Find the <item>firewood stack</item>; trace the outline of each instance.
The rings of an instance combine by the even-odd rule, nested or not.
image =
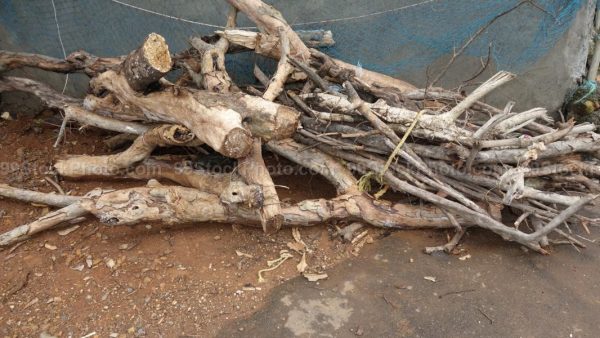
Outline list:
[[[306,40],[293,31],[277,10],[259,0],[226,0],[231,6],[226,29],[208,37],[190,39],[190,49],[172,55],[164,38],[152,32],[135,51],[124,57],[100,58],[80,50],[61,60],[39,55],[0,51],[0,72],[28,66],[61,73],[85,72],[90,78],[88,95],[82,100],[64,96],[44,84],[28,79],[8,76],[0,77],[0,91],[23,91],[35,94],[49,107],[63,112],[64,121],[55,146],[60,147],[66,125],[73,122],[116,132],[109,144],[118,145],[131,143],[125,151],[103,156],[74,155],[56,160],[53,170],[64,179],[82,179],[101,176],[122,177],[140,181],[140,187],[107,192],[100,187],[83,196],[54,195],[0,185],[0,196],[50,205],[60,209],[0,235],[0,247],[5,247],[63,223],[91,214],[110,226],[153,221],[168,223],[232,222],[260,226],[269,235],[284,226],[322,225],[337,220],[395,229],[440,228],[456,229],[456,235],[448,244],[425,251],[452,251],[467,227],[479,226],[542,254],[556,238],[580,246],[584,245],[560,227],[571,225],[584,226],[600,224],[593,214],[600,187],[600,143],[593,124],[577,124],[573,121],[555,122],[542,107],[516,113],[510,101],[502,110],[480,101],[484,96],[516,76],[502,70],[466,96],[456,92],[434,87],[418,89],[407,83],[336,60],[311,47],[320,43]],[[331,182],[337,190],[337,198],[307,200],[291,205],[281,202],[261,152],[269,151],[316,172]],[[162,147],[208,147],[225,157],[237,159],[237,167],[232,173],[214,173],[152,158],[154,149]],[[224,64],[228,53],[250,51],[277,60],[277,69],[270,79],[256,66],[254,72],[261,85],[242,88],[233,82]],[[238,10],[250,18],[259,27],[259,33],[234,29]],[[164,77],[177,68],[184,73],[173,83]],[[331,44],[331,33],[324,34],[324,44]]]

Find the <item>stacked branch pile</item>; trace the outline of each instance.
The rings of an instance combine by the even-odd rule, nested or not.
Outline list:
[[[261,226],[266,233],[276,232],[283,226],[305,226],[326,224],[334,220],[351,223],[356,221],[378,227],[402,229],[427,228],[455,228],[456,236],[446,245],[426,249],[451,251],[469,226],[481,227],[543,254],[552,240],[584,246],[562,227],[597,225],[599,220],[591,216],[600,187],[600,146],[594,125],[554,121],[542,107],[517,113],[510,101],[501,110],[480,101],[489,93],[516,77],[502,70],[468,95],[433,87],[418,89],[403,81],[349,65],[311,47],[332,44],[331,32],[296,33],[277,10],[257,0],[226,0],[232,7],[227,19],[227,28],[208,37],[190,39],[190,49],[172,55],[164,38],[152,32],[139,47],[124,57],[101,58],[79,50],[63,60],[38,55],[0,51],[0,72],[28,66],[61,73],[83,72],[90,77],[88,95],[82,100],[66,96],[37,81],[5,75],[0,78],[0,91],[27,91],[39,97],[47,106],[62,112],[65,118],[55,146],[61,146],[66,125],[73,122],[116,132],[110,144],[130,143],[125,151],[103,156],[74,155],[56,160],[53,170],[64,179],[105,176],[147,181],[136,188],[109,191],[99,187],[83,196],[47,194],[0,184],[0,196],[50,205],[59,208],[40,218],[0,235],[0,247],[5,247],[43,231],[91,214],[110,226],[152,221],[171,223],[227,222]],[[270,151],[321,175],[335,186],[338,197],[307,200],[291,205],[281,201],[263,159],[263,151]],[[223,156],[238,160],[232,173],[213,173],[159,160],[152,155],[156,147],[209,148]],[[251,52],[277,60],[277,69],[270,78],[255,65],[254,74],[261,85],[242,87],[233,82],[224,63],[228,53]],[[259,32],[237,30],[235,24],[238,11],[248,16],[259,27]],[[175,81],[166,80],[165,76],[176,69],[184,71]]]

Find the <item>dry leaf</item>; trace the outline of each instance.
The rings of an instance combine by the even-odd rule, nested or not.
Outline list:
[[[109,269],[113,269],[116,265],[115,261],[113,259],[110,259],[106,260],[106,265]]]
[[[66,229],[60,230],[62,231],[58,231],[58,235],[63,236],[65,236],[73,232],[79,228],[79,225],[75,225],[75,226],[70,227]]]
[[[0,115],[0,116],[2,119],[12,121],[13,119],[10,113],[6,111],[4,112]]]
[[[325,273],[320,274],[308,273],[304,273],[303,276],[310,282],[315,282],[324,279],[328,278],[328,275]]]
[[[27,303],[24,307],[24,309],[26,309],[36,304],[36,302],[37,304],[39,300],[38,298],[34,298],[34,299]]]
[[[470,256],[472,255],[468,254],[460,257],[459,256],[459,260],[464,261],[472,257]]]
[[[57,249],[57,247],[53,245],[47,243],[43,245],[45,246],[44,247],[49,250],[53,250],[52,251]]]
[[[300,228],[292,228],[292,235],[296,242],[303,243],[299,229]]]
[[[298,246],[295,247],[301,247],[301,249],[299,250],[295,249],[290,247],[292,250],[297,251],[300,253],[302,252],[300,251],[305,251],[307,247],[306,243],[302,240],[299,228],[292,228],[292,235]],[[289,242],[288,245],[289,247]]]
[[[81,271],[79,272],[83,271],[84,267],[85,267],[83,263],[80,263],[75,266],[71,267],[71,269],[77,271]]]
[[[234,251],[236,252],[237,256],[242,257],[253,258],[253,256],[249,254],[242,252],[238,250]]]
[[[308,266],[306,262],[306,253],[303,253],[300,261],[297,266],[297,269],[299,273],[303,273],[306,269]]]
[[[287,244],[288,248],[300,254],[304,251],[305,247],[302,243],[296,242],[288,242]]]
[[[365,230],[355,237],[351,242],[353,244],[355,244],[367,235],[369,230]]]
[[[288,259],[293,257],[292,253],[291,255],[287,250],[281,250],[280,253],[280,257],[274,260],[268,261],[267,262],[267,266],[268,264],[269,268],[260,270],[258,272],[258,279],[259,283],[262,283],[266,280],[262,277],[262,273],[265,272],[271,271],[276,269],[284,262]]]
[[[364,232],[361,235],[357,236],[355,240],[359,240],[359,237],[363,239],[358,242],[352,242],[354,247],[353,248],[351,252],[354,256],[358,256],[361,250],[367,242],[368,243],[373,243],[373,240],[371,236],[366,234],[368,230]]]
[[[120,244],[119,247],[120,250],[127,250],[127,251],[132,249],[138,245],[140,243],[138,242],[134,242],[130,243]]]

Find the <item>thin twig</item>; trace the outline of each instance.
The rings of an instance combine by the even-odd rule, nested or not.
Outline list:
[[[62,195],[66,195],[66,194],[60,185],[55,181],[51,178],[46,176],[46,177],[43,178],[54,187],[57,191],[59,193]]]
[[[527,3],[531,3],[531,0],[524,0],[507,10],[497,15],[489,21],[483,26],[463,44],[458,51],[454,52],[452,56],[448,62],[440,72],[429,85],[425,86],[428,88],[434,87],[438,83],[441,78],[445,76],[450,67],[456,60],[460,56],[464,53],[464,52],[475,40],[477,38],[485,32],[495,21],[517,9],[523,5]]]

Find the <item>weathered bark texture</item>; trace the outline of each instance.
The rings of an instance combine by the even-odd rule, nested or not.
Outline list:
[[[0,248],[4,248],[10,245],[27,239],[34,234],[41,232],[56,226],[64,222],[72,220],[88,214],[88,211],[81,206],[80,202],[77,202],[56,211],[49,213],[30,223],[19,226],[7,232],[0,234]]]
[[[269,101],[273,101],[283,90],[286,81],[293,71],[294,67],[288,62],[288,55],[290,52],[289,40],[283,28],[279,28],[280,44],[280,56],[276,72],[268,83],[267,88],[264,94],[263,93],[263,98]]]
[[[111,92],[121,101],[140,107],[147,118],[155,121],[175,123],[183,125],[190,129],[199,140],[226,156],[236,158],[243,157],[250,151],[251,141],[251,133],[242,126],[242,118],[239,113],[223,105],[223,102],[201,102],[195,99],[193,93],[187,89],[181,89],[176,95],[171,91],[157,91],[141,96],[131,89],[124,77],[112,71],[107,71],[92,80],[91,85],[96,92],[107,90]]]
[[[299,58],[303,60],[309,60],[310,56],[310,51],[295,32],[291,28],[278,10],[271,6],[259,0],[227,0],[227,2],[248,16],[259,28],[263,33],[267,33],[272,36],[280,36],[280,31],[287,36],[290,46],[291,55]]]
[[[150,187],[119,190],[105,193],[94,192],[75,203],[51,213],[34,222],[20,226],[10,231],[0,235],[0,248],[28,238],[34,234],[54,227],[65,221],[77,218],[90,213],[107,225],[123,225],[144,222],[159,221],[167,224],[212,222],[261,225],[261,217],[252,209],[247,208],[245,204],[231,203],[227,199],[232,193],[225,197],[200,191],[196,189],[172,186],[155,185]],[[441,210],[431,207],[425,207],[398,204],[389,206],[376,204],[373,200],[365,196],[355,195],[342,195],[332,200],[320,199],[306,200],[294,205],[281,208],[281,214],[284,226],[308,226],[319,225],[335,219],[346,219],[363,220],[367,223],[378,227],[402,229],[437,228],[453,227]]]
[[[54,72],[63,73],[85,72],[87,75],[92,76],[110,69],[118,69],[124,58],[100,58],[83,51],[77,51],[72,53],[64,60],[37,54],[4,51],[0,50],[0,73],[5,71],[27,67],[36,68]]]
[[[260,210],[260,217],[262,226],[264,232],[270,234],[274,233],[280,229],[283,222],[283,217],[281,214],[281,207],[279,198],[273,181],[264,163],[262,155],[261,140],[255,140],[251,151],[249,155],[239,160],[238,165],[238,171],[247,183],[257,185],[261,187],[264,195],[264,202]]]
[[[240,91],[233,83],[225,68],[225,54],[229,44],[226,38],[222,38],[214,45],[209,44],[198,38],[190,38],[190,44],[199,52],[201,61],[200,68],[200,74],[199,85],[206,90],[213,92],[221,92]]]
[[[72,156],[67,159],[57,161],[54,165],[54,169],[61,175],[67,177],[108,176],[121,175],[130,170],[137,164],[150,156],[150,155],[155,148],[161,146],[179,146],[191,143],[194,139],[194,135],[185,127],[174,125],[164,125],[149,130],[137,138],[131,146],[123,152],[114,155],[96,156]]]

